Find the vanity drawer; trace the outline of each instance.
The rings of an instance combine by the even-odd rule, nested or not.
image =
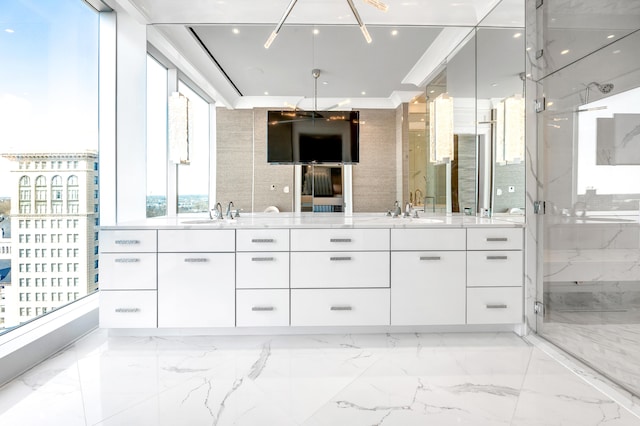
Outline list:
[[[157,274],[156,253],[104,253],[100,255],[100,290],[155,290],[157,287]]]
[[[211,230],[203,229],[201,230],[191,229],[189,230],[158,230],[158,252],[235,252],[235,230]]]
[[[521,287],[503,287],[499,288],[471,288],[467,289],[467,324],[510,324],[521,323],[523,320],[523,295]]]
[[[240,229],[236,231],[236,251],[289,251],[289,230],[285,229],[245,230]]]
[[[236,324],[238,327],[261,326],[289,326],[289,289],[259,289],[257,290],[236,290]]]
[[[118,291],[100,290],[99,295],[100,299],[99,320],[100,327],[105,328],[157,328],[157,292],[153,290],[127,291]]]
[[[119,253],[130,252],[156,252],[157,246],[156,230],[101,230],[99,236],[100,249],[102,253],[113,252]]]
[[[291,293],[291,326],[341,326],[390,325],[390,296],[389,289],[293,289]]]
[[[467,250],[523,250],[523,228],[469,228],[467,231]]]
[[[389,242],[390,238],[389,229],[291,229],[291,251],[338,251],[357,250],[364,251],[389,250],[390,244]]]
[[[236,288],[289,288],[289,252],[243,252],[236,254]]]
[[[523,282],[523,251],[467,251],[467,287],[492,286],[522,286]]]
[[[291,252],[291,288],[325,288],[348,287],[389,287],[390,279],[390,252]]]
[[[463,229],[391,229],[391,250],[399,251],[410,250],[466,250],[466,231]]]

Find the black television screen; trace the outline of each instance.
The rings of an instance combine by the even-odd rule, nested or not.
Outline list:
[[[346,163],[348,164],[359,163],[359,111],[322,111],[318,112],[296,111],[268,111],[267,145],[267,162],[274,164]]]

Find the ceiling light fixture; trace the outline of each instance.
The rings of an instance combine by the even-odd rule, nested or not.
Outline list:
[[[282,26],[294,7],[298,0],[291,0],[274,30],[270,35],[264,45],[267,50],[276,38]],[[347,0],[347,2],[367,43],[371,43],[372,39],[353,2],[353,0]],[[384,3],[378,0],[362,0],[366,3],[384,12],[388,11],[388,6]]]

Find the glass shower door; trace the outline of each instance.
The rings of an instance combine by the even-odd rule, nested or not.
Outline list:
[[[577,357],[635,394],[640,396],[640,371],[636,368],[640,363],[640,57],[635,53],[640,42],[640,33],[636,32],[548,75],[540,81],[546,100],[546,110],[538,114],[538,143],[543,145],[539,170],[544,190],[545,214],[540,217],[539,237],[543,247],[539,260],[542,264],[542,276],[539,280],[538,299],[544,302],[544,315],[538,315],[537,333]]]

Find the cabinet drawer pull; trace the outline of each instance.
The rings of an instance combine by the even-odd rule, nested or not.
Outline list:
[[[276,259],[273,257],[252,257],[251,260],[255,262],[273,261]]]
[[[331,306],[330,310],[333,311],[350,311],[354,309],[350,306]]]
[[[485,309],[505,309],[509,307],[505,304],[488,304],[484,306],[487,308]]]
[[[506,237],[489,237],[485,239],[487,240],[485,241],[490,242],[504,242],[508,241],[508,238]]]
[[[129,245],[140,244],[140,241],[138,240],[115,240],[115,244],[122,245]]]
[[[210,260],[207,258],[186,258],[185,257],[184,262],[191,263],[202,263],[207,262]]]
[[[350,256],[336,256],[334,257],[330,257],[330,261],[348,261],[352,260],[352,257]]]
[[[352,242],[352,239],[350,238],[331,238],[330,241],[332,243],[348,243]]]
[[[251,310],[257,312],[261,312],[274,311],[275,309],[274,307],[270,306],[255,306],[251,308]]]
[[[117,313],[137,313],[141,311],[141,309],[139,308],[116,308],[115,311]]]
[[[276,241],[272,238],[267,238],[261,239],[255,238],[250,241],[253,243],[273,243]]]
[[[486,259],[489,260],[507,260],[508,258],[508,256],[486,256]]]
[[[430,261],[441,260],[441,257],[439,256],[421,256],[420,259],[422,261]]]
[[[135,263],[140,262],[140,259],[138,258],[117,258],[113,261],[116,263]]]

